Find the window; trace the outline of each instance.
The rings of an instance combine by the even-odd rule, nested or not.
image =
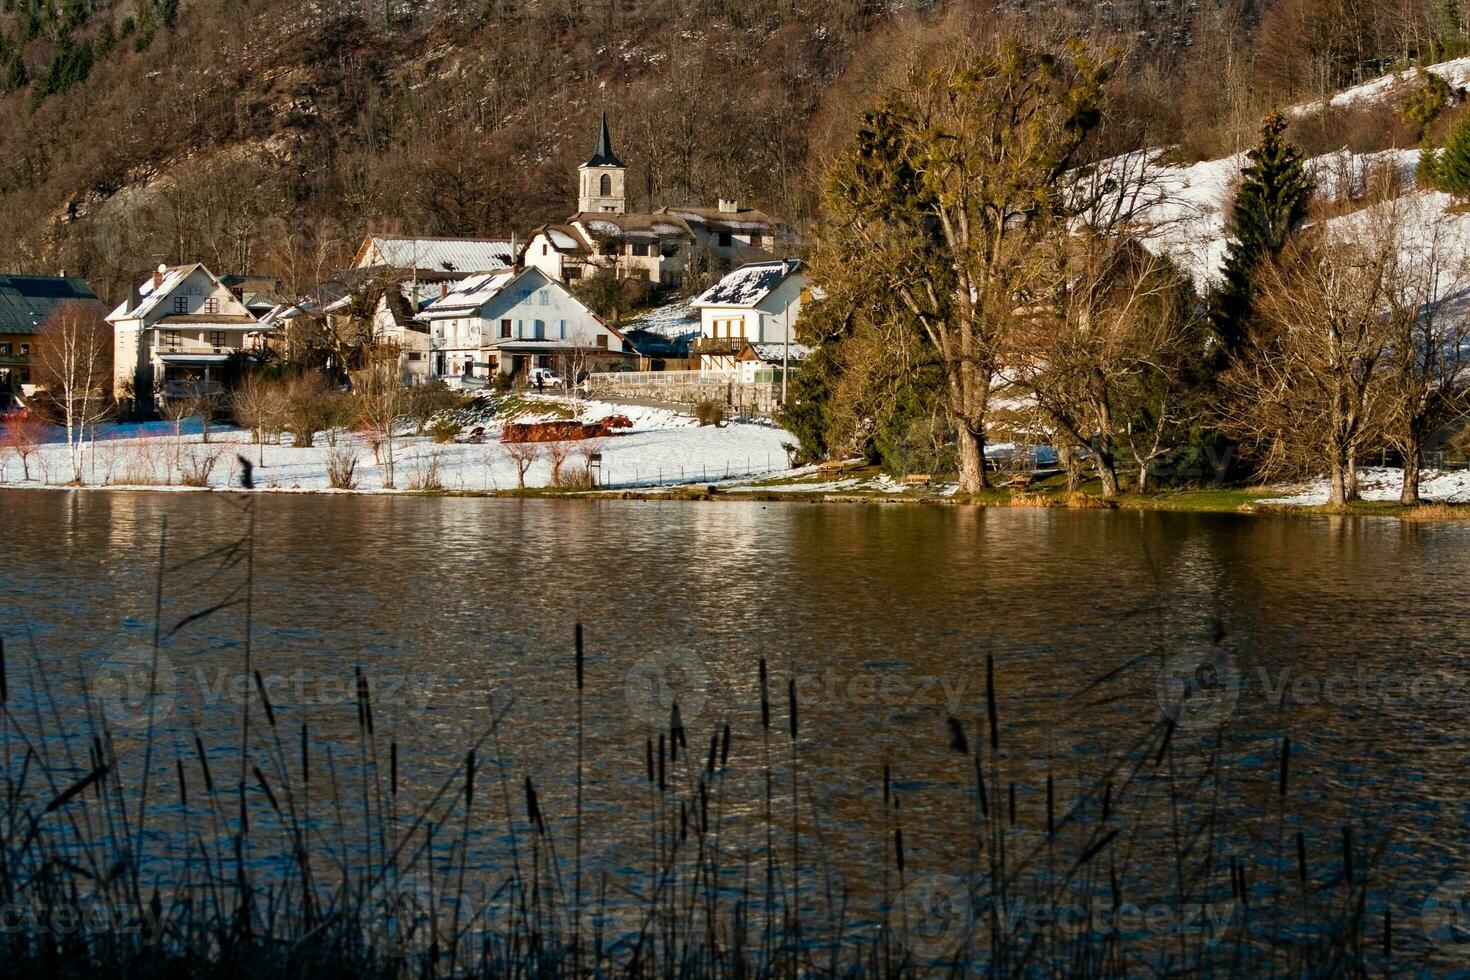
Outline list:
[[[520,300],[523,302],[528,302],[531,296],[532,290],[528,288],[523,288],[520,292]]]
[[[549,255],[549,245],[543,242],[541,254],[544,256]]]
[[[165,330],[164,337],[165,346],[170,349],[176,349],[180,347],[181,339],[179,331],[175,330]]]
[[[581,277],[581,266],[566,266],[563,271],[564,278],[569,281]]]
[[[188,314],[188,299],[184,296],[176,296],[174,299],[174,313],[179,314]]]
[[[606,334],[599,334],[596,338],[596,346],[600,348],[607,348],[608,344],[608,339]]]
[[[600,177],[599,186],[599,195],[606,197],[612,195],[612,183],[610,175],[604,174]]]
[[[219,299],[211,296],[205,300],[204,308],[204,312],[208,314],[219,314]]]
[[[549,290],[541,290],[539,296],[540,306],[548,306],[550,302]]]
[[[507,339],[512,336],[512,323],[510,319],[502,319],[500,326],[500,338]]]
[[[558,328],[558,339],[566,339],[567,335],[567,321],[563,319],[559,321]]]
[[[650,247],[647,243],[631,244],[629,248],[630,255],[638,257],[648,257],[650,254]]]
[[[409,351],[407,354],[407,361],[418,361],[422,360],[422,353],[419,351]]]
[[[12,350],[11,344],[7,342],[8,343],[0,343],[0,357],[7,357],[11,356]]]
[[[226,346],[225,333],[223,330],[210,331],[210,346],[216,348],[222,348]]]
[[[524,339],[524,328],[522,320],[515,320],[515,335],[516,339]]]
[[[21,356],[29,356],[30,352],[30,344],[26,343],[21,343],[19,346],[19,352]]]
[[[534,340],[545,340],[546,336],[545,321],[538,319],[534,321]]]
[[[718,245],[721,247],[731,247],[733,239],[730,232],[720,232],[718,236]]]

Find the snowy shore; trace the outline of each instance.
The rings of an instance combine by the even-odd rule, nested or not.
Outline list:
[[[283,436],[283,444],[254,445],[247,430],[213,427],[205,445],[197,420],[191,420],[177,436],[168,422],[103,425],[84,449],[83,487],[171,490],[240,488],[247,459],[256,491],[386,492],[438,489],[450,492],[492,492],[518,489],[517,465],[498,440],[505,422],[556,418],[571,404],[547,397],[531,401],[547,405],[545,414],[530,411],[485,423],[484,441],[438,444],[428,437],[405,433],[394,440],[394,489],[385,489],[386,461],[376,457],[362,434],[340,430],[330,442],[326,434],[318,434],[312,447],[296,448]],[[599,452],[602,487],[672,486],[781,475],[790,472],[785,444],[792,438],[776,426],[743,422],[704,427],[691,415],[668,409],[593,401],[580,403],[580,419],[589,422],[616,415],[628,417],[633,427],[584,447],[569,442],[563,472],[587,469],[583,448]],[[24,478],[22,460],[12,451],[0,449],[0,487],[71,487],[72,471],[70,452],[59,429],[47,429],[46,440],[29,458],[30,479]],[[527,489],[552,486],[551,462],[544,450],[526,472]],[[328,466],[350,459],[354,462],[353,489],[332,488]],[[460,439],[465,439],[475,426],[467,425]]]

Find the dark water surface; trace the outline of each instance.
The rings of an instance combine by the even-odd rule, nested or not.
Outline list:
[[[1017,848],[1044,823],[1046,777],[1053,776],[1058,810],[1074,806],[1161,724],[1160,665],[1204,649],[1239,683],[1223,710],[1181,722],[1168,763],[1184,781],[1203,771],[1216,750],[1224,772],[1210,793],[1234,817],[1222,831],[1262,879],[1297,866],[1280,841],[1303,829],[1314,874],[1328,888],[1338,870],[1341,827],[1351,825],[1378,911],[1391,904],[1405,943],[1415,943],[1420,905],[1444,879],[1470,871],[1466,774],[1469,692],[1470,526],[1364,519],[731,502],[685,503],[270,495],[257,498],[252,655],[288,731],[306,721],[347,772],[357,766],[354,667],[372,680],[377,729],[398,742],[404,798],[438,785],[500,708],[508,707],[492,757],[535,779],[551,819],[567,826],[576,730],[572,624],[587,629],[588,851],[616,867],[646,836],[645,740],[668,724],[649,704],[663,676],[676,693],[697,766],[724,722],[733,728],[732,766],[744,773],[726,791],[732,829],[759,811],[761,753],[773,754],[778,793],[790,795],[789,679],[796,678],[800,715],[796,751],[805,851],[856,893],[872,890],[891,860],[881,778],[886,763],[903,802],[909,873],[967,871],[974,777],[967,757],[953,750],[947,718],[958,718],[975,746],[984,742],[986,657],[993,655],[1001,757],[1017,797]],[[53,706],[62,728],[87,731],[78,682],[148,655],[162,524],[169,522],[164,628],[228,596],[244,569],[178,564],[242,535],[248,516],[224,494],[0,491],[0,629],[8,641],[11,688],[50,688],[23,704]],[[226,766],[240,723],[245,608],[237,604],[183,628],[163,646],[172,682],[159,722],[166,768],[197,729]],[[1128,850],[1141,881],[1163,882],[1170,820],[1155,786],[1132,797],[1141,821]],[[770,661],[773,718],[768,750],[762,737],[756,662]],[[476,829],[477,860],[488,875],[503,858],[503,830]],[[1292,738],[1290,807],[1278,815],[1278,753],[1283,734]],[[108,717],[139,739],[123,698]]]

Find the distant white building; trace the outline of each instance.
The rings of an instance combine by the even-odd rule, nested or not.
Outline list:
[[[692,302],[700,317],[700,336],[692,342],[691,351],[701,371],[739,374],[744,380],[754,380],[754,373],[785,361],[794,362],[804,357],[808,349],[797,343],[795,329],[803,302],[810,289],[810,281],[800,260],[783,260],[747,264],[730,273]]]
[[[578,168],[579,192],[578,211],[559,224],[544,225],[532,231],[520,261],[560,281],[573,282],[596,273],[599,268],[613,268],[620,276],[642,278],[654,286],[671,287],[682,285],[690,267],[701,261],[720,268],[769,256],[777,244],[778,223],[766,214],[723,199],[714,208],[668,207],[644,214],[627,211],[626,168],[613,150],[606,115],[602,116],[593,154]]]
[[[515,264],[517,248],[512,240],[498,239],[429,238],[368,233],[360,246],[353,263],[354,269],[383,269],[396,270],[408,277],[436,281],[446,278],[458,279],[471,274],[507,269]]]
[[[624,336],[601,320],[563,284],[534,267],[473,276],[451,286],[445,283],[440,297],[428,304],[418,317],[427,326],[431,352],[430,376],[487,379],[496,374],[522,376],[532,367],[548,367],[565,377],[582,370],[603,370],[637,357]]]
[[[147,414],[163,400],[200,393],[217,393],[227,364],[236,356],[259,347],[262,326],[234,292],[200,263],[170,267],[161,265],[149,279],[133,290],[133,295],[106,318],[114,329],[114,381],[119,390],[130,382],[137,410]]]

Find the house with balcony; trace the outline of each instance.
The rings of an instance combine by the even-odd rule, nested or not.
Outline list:
[[[496,375],[525,376],[531,368],[548,368],[565,377],[630,364],[638,356],[622,333],[606,324],[571,292],[567,285],[532,267],[473,276],[446,288],[418,316],[428,329],[432,378],[458,378],[471,384],[484,384]]]
[[[114,394],[122,400],[131,392],[135,413],[150,414],[165,400],[222,392],[236,362],[260,345],[261,324],[232,290],[200,263],[169,267],[163,264],[106,318],[114,329]]]
[[[803,302],[810,294],[810,280],[800,259],[749,263],[728,274],[694,300],[692,305],[700,314],[700,335],[691,343],[691,354],[701,372],[725,375],[748,381],[757,380],[755,375],[801,359],[807,350],[796,342],[795,328]]]
[[[28,393],[33,390],[33,357],[37,334],[56,310],[67,302],[82,302],[95,306],[100,313],[104,308],[85,280],[64,276],[0,275],[0,394],[16,391]]]

